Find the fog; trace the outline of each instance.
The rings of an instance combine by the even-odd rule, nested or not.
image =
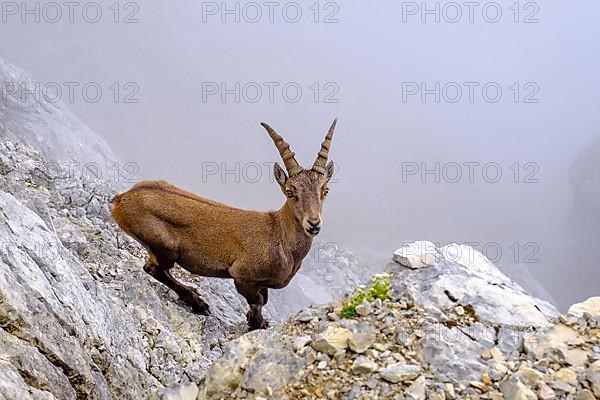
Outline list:
[[[271,177],[271,162],[280,161],[277,151],[259,122],[268,121],[292,146],[301,164],[310,167],[333,117],[340,118],[330,154],[338,168],[324,212],[325,228],[318,240],[322,245],[332,242],[354,250],[375,265],[384,263],[402,242],[422,239],[440,243],[470,242],[518,280],[534,278],[543,288],[537,294],[551,299],[561,308],[597,293],[600,272],[589,262],[595,233],[572,224],[574,191],[569,183],[569,168],[576,158],[600,133],[599,90],[600,3],[592,1],[550,2],[438,3],[439,12],[423,13],[423,6],[435,11],[436,2],[356,1],[305,3],[239,3],[231,2],[163,1],[147,0],[137,3],[101,4],[102,14],[94,24],[95,11],[81,3],[72,10],[61,4],[62,17],[42,3],[26,2],[30,15],[21,3],[3,3],[0,42],[0,56],[31,73],[43,85],[53,82],[63,89],[60,96],[81,119],[108,141],[124,163],[119,180],[165,179],[201,195],[240,207],[265,210],[279,208],[285,199]],[[81,88],[90,84],[103,90],[99,101]],[[577,238],[591,238],[584,247]]]

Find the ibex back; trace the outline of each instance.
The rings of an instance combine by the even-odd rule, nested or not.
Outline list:
[[[210,308],[194,289],[175,280],[170,271],[176,263],[193,274],[209,277],[232,278],[239,293],[247,300],[249,307],[247,318],[250,329],[267,328],[268,322],[262,318],[262,307],[268,302],[268,289],[279,289],[287,286],[300,267],[312,244],[313,237],[319,233],[323,225],[321,215],[323,203],[328,191],[327,185],[334,172],[333,163],[327,160],[336,121],[334,120],[322,144],[316,160],[309,170],[300,166],[289,146],[269,125],[262,123],[274,142],[284,162],[287,174],[278,163],[274,163],[274,176],[286,198],[285,204],[278,211],[262,212],[239,209],[200,197],[162,181],[142,181],[128,191],[118,195],[112,200],[112,215],[122,230],[137,240],[148,251],[148,260],[144,267],[145,271],[173,290],[198,313],[207,314]]]

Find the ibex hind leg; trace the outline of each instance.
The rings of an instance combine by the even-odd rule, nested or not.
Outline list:
[[[249,330],[264,329],[268,328],[269,324],[262,316],[262,308],[266,303],[266,295],[264,298],[262,293],[266,294],[266,290],[254,286],[250,284],[245,284],[236,280],[235,285],[237,290],[247,301],[249,305],[249,311],[246,313]]]
[[[177,281],[170,272],[171,268],[174,266],[174,262],[164,257],[156,256],[155,253],[149,250],[148,252],[149,258],[143,269],[157,280],[176,292],[182,301],[191,306],[193,312],[204,315],[208,315],[210,311],[208,304],[198,295],[194,289]]]

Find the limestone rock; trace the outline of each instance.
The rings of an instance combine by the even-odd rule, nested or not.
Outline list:
[[[178,385],[170,388],[163,391],[160,396],[160,400],[196,400],[198,393],[198,386],[194,383],[189,384]]]
[[[600,316],[600,296],[595,297],[591,297],[583,302],[575,304],[570,307],[568,311],[568,315],[571,315],[579,318],[583,317],[583,313],[588,313],[593,316]]]
[[[439,255],[435,246],[432,242],[424,241],[417,242],[406,244],[394,252],[393,260],[406,267],[413,269],[419,269],[434,264],[434,263]]]
[[[337,352],[346,349],[348,346],[348,340],[352,333],[348,330],[339,326],[329,325],[325,331],[317,335],[315,339],[312,341],[311,346],[314,350],[319,351],[332,356]]]
[[[375,333],[373,329],[369,326],[365,324],[361,323],[350,324],[350,323],[343,324],[350,333],[347,343],[349,348],[356,353],[363,353],[370,347],[374,344],[375,338]]]
[[[372,372],[377,369],[377,364],[367,357],[363,356],[358,356],[355,360],[352,366],[352,372],[355,374],[364,374]]]
[[[406,392],[407,398],[413,400],[426,400],[426,381],[424,376],[421,376],[415,380],[408,388]]]
[[[381,377],[385,380],[394,383],[413,380],[418,377],[421,372],[421,366],[417,365],[396,363],[385,368],[380,372]]]
[[[537,398],[536,394],[529,388],[521,382],[517,380],[508,380],[501,385],[501,390],[505,400],[536,400]]]
[[[586,372],[586,377],[590,383],[592,389],[595,396],[600,397],[600,361],[596,361],[590,365]]]

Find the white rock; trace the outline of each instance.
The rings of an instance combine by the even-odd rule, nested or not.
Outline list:
[[[426,396],[426,381],[424,376],[421,376],[415,380],[409,387],[406,392],[407,398],[411,400],[425,400]]]
[[[411,364],[397,363],[389,366],[383,369],[380,373],[381,377],[385,380],[392,383],[397,383],[403,381],[409,381],[414,379],[418,377],[421,372],[421,365]]]
[[[600,398],[600,360],[592,363],[586,372],[586,376],[591,385],[593,391],[595,396]]]
[[[296,338],[293,343],[293,347],[295,351],[297,351],[303,348],[307,345],[312,341],[311,337],[306,335],[307,336],[301,336]]]
[[[329,325],[324,332],[318,334],[311,344],[311,347],[315,350],[332,356],[339,351],[346,349],[348,346],[348,339],[351,335],[350,331],[339,326]]]
[[[404,245],[395,251],[392,259],[404,266],[414,269],[424,268],[434,263],[438,255],[436,247],[432,242],[426,241],[416,241],[418,242],[409,243]]]
[[[361,355],[357,357],[353,364],[351,368],[354,374],[364,374],[372,372],[377,369],[377,364],[373,361],[367,357]]]
[[[198,387],[194,382],[189,384],[180,385],[167,389],[161,393],[160,400],[196,400],[198,393]]]
[[[515,379],[509,379],[501,384],[500,387],[505,400],[537,400],[537,395],[529,388],[521,382]]]
[[[574,304],[570,307],[568,311],[568,315],[574,316],[578,318],[582,318],[583,314],[587,312],[593,316],[600,316],[600,296],[595,297],[591,297],[583,302]]]
[[[356,311],[358,315],[362,316],[366,316],[370,314],[372,310],[372,307],[370,302],[369,302],[365,299],[360,305],[356,306]]]

